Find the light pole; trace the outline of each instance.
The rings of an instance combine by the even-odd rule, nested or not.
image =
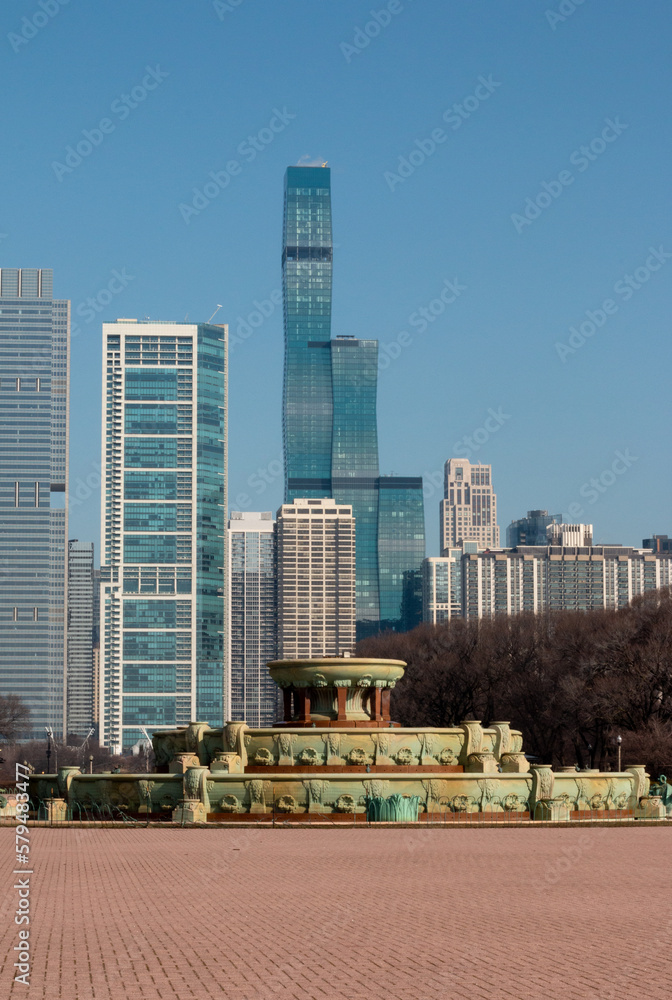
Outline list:
[[[94,758],[93,755],[89,755],[89,774],[93,774],[93,762]]]
[[[618,766],[618,772],[621,772],[621,752],[622,736],[618,735],[616,740],[617,744]]]

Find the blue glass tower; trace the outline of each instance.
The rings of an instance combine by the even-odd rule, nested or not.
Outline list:
[[[104,325],[103,504],[101,586],[101,682],[100,715],[101,743],[119,749],[131,746],[143,737],[142,727],[167,728],[197,720],[217,725],[229,716],[225,643],[225,555],[227,367],[227,332],[221,325],[120,321]]]
[[[376,410],[378,358],[378,341],[331,335],[333,249],[331,215],[330,170],[326,167],[289,167],[286,172],[282,255],[285,335],[283,418],[286,502],[299,497],[333,497],[337,503],[351,504],[355,515],[357,627],[358,639],[386,628],[405,630],[420,621],[419,583],[425,545],[422,477],[381,477],[379,471]]]
[[[0,272],[0,693],[19,695],[31,710],[29,738],[43,738],[45,726],[52,726],[57,736],[65,736],[65,660],[67,516],[69,302],[52,299],[52,270],[2,268]]]

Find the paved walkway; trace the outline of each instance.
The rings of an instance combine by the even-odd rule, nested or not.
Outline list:
[[[291,1000],[498,1000],[669,999],[672,995],[672,829],[599,827],[588,829],[344,829],[292,830],[72,829],[31,831],[32,879],[30,941],[33,957],[30,987],[13,982],[16,941],[13,830],[0,828],[0,846],[7,889],[0,894],[0,998],[38,1000]]]

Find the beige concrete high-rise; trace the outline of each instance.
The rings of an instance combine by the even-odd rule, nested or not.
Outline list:
[[[338,504],[332,499],[298,499],[282,505],[277,514],[278,634],[279,659],[309,658],[340,655],[352,651],[355,645],[355,525],[351,505]]]
[[[444,498],[440,504],[440,543],[442,555],[449,555],[449,550],[467,541],[476,541],[481,548],[498,548],[500,543],[500,533],[497,521],[497,500],[492,484],[491,465],[473,464],[468,459],[452,458],[444,464]]]

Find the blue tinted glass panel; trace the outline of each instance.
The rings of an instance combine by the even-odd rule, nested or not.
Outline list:
[[[146,563],[153,564],[175,563],[177,550],[176,545],[176,540],[175,536],[151,535],[141,535],[135,536],[131,535],[124,538],[124,559],[125,563],[138,564]]]
[[[127,367],[125,375],[125,393],[127,399],[149,400],[170,400],[177,399],[177,369],[164,369],[157,371],[145,368],[134,369]]]
[[[173,468],[177,466],[177,442],[176,438],[168,439],[129,438],[125,440],[125,465],[132,468]]]
[[[124,475],[124,495],[127,500],[156,499],[177,500],[177,472],[156,472],[148,473],[142,472],[126,471]]]

